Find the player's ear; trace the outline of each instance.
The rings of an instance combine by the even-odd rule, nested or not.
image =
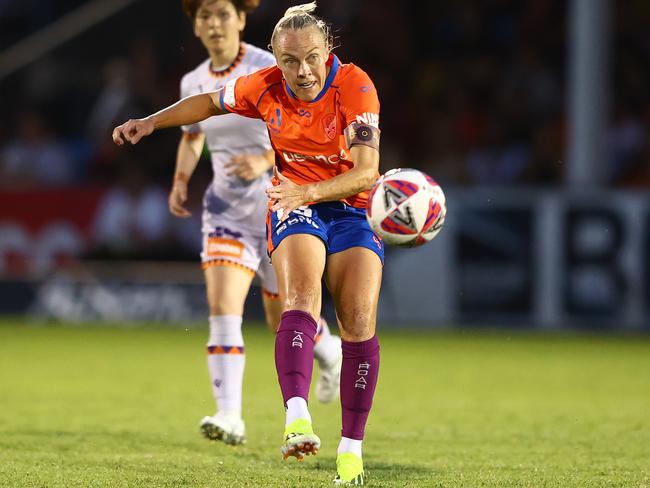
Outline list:
[[[246,14],[244,11],[240,11],[238,12],[239,26],[239,31],[241,32],[245,29],[246,23]]]

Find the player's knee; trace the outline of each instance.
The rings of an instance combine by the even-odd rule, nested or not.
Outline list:
[[[375,334],[374,328],[368,327],[367,328],[350,330],[341,329],[341,337],[344,341],[349,342],[361,342],[366,341],[372,338]]]
[[[209,314],[212,316],[225,315],[223,307],[216,305],[210,305],[209,308]]]
[[[375,331],[376,321],[374,313],[366,307],[353,307],[348,310],[342,311],[339,315],[341,324],[341,335],[344,340],[348,341],[357,342],[367,340],[371,338],[375,335]]]
[[[321,290],[319,286],[309,286],[297,287],[289,292],[284,300],[283,306],[283,310],[301,310],[313,313],[319,307]]]

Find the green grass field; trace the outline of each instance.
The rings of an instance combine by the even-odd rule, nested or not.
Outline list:
[[[382,370],[363,450],[370,487],[650,487],[650,338],[482,332],[408,332],[382,331]],[[249,438],[247,446],[235,448],[203,440],[196,427],[201,417],[214,412],[202,350],[207,333],[203,328],[122,327],[40,326],[7,320],[0,322],[0,487],[308,487],[331,486],[340,425],[339,405],[312,405],[315,429],[324,442],[318,457],[299,463],[282,461],[279,449],[283,427],[283,411],[273,363],[271,335],[260,326],[246,328],[247,365],[244,406]]]

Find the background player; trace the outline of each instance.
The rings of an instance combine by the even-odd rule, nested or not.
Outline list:
[[[201,429],[206,437],[232,444],[242,443],[245,439],[245,427],[241,413],[243,376],[245,359],[243,338],[241,328],[244,303],[255,274],[259,275],[263,291],[263,303],[268,326],[275,331],[280,321],[281,304],[278,299],[276,277],[267,257],[264,223],[267,210],[267,201],[264,191],[270,184],[268,172],[275,162],[265,124],[260,121],[229,115],[184,126],[178,149],[174,182],[169,198],[169,209],[177,217],[190,217],[185,205],[188,182],[196,167],[205,142],[210,150],[214,177],[205,194],[202,219],[203,247],[201,255],[206,283],[210,315],[210,332],[207,348],[207,362],[218,413],[201,420]],[[181,98],[219,89],[229,81],[262,67],[273,65],[276,61],[271,53],[240,41],[247,14],[257,7],[260,0],[183,0],[183,9],[192,20],[195,33],[210,56],[196,68],[184,76],[181,83]],[[340,338],[330,334],[326,322],[321,319],[316,353],[320,374],[316,390],[317,397],[324,402],[332,401],[338,395],[341,358]]]

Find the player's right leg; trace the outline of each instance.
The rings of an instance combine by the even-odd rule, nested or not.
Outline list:
[[[215,260],[204,264],[208,303],[210,312],[210,331],[207,347],[207,362],[212,390],[216,405],[216,411],[214,415],[204,417],[200,425],[201,431],[206,438],[213,440],[219,440],[232,445],[245,443],[245,427],[242,417],[242,398],[243,376],[245,364],[245,352],[241,327],[244,303],[254,275],[252,270],[226,260]]]
[[[321,280],[325,265],[326,256],[325,247],[322,240],[314,235],[295,233],[299,229],[288,227],[288,232],[272,244],[272,259],[283,307],[280,325],[276,334],[275,352],[276,368],[286,410],[284,442],[281,450],[285,459],[292,455],[301,461],[305,455],[316,454],[320,446],[320,438],[313,432],[308,405],[308,398],[313,366],[313,352],[321,303]],[[274,228],[281,229],[281,225],[276,220]]]
[[[340,376],[342,357],[341,338],[331,333],[327,321],[321,316],[318,321],[318,327],[315,340],[314,351],[314,357],[318,365],[318,376],[315,389],[316,398],[323,403],[331,403],[339,396]],[[262,286],[263,294],[263,304],[267,326],[275,333],[279,326],[283,305],[279,295],[277,281],[273,268],[268,260],[262,257],[258,271]]]

